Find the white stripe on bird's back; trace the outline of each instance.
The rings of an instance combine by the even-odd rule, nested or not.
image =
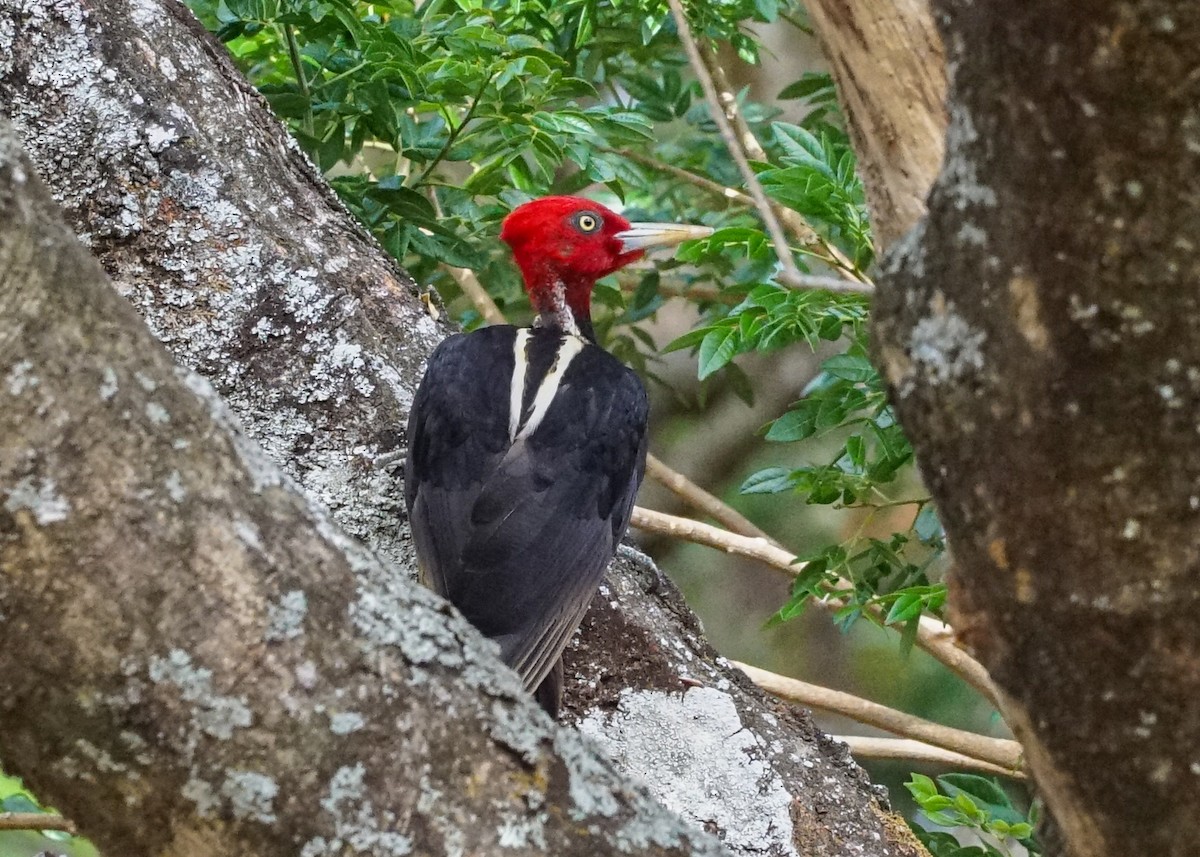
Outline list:
[[[530,329],[518,329],[514,341],[514,366],[510,389],[509,436],[510,443],[515,440],[520,423],[528,365],[526,353],[526,347],[531,335]]]
[[[510,438],[512,442],[529,436],[536,430],[550,408],[570,364],[587,344],[581,337],[569,334],[564,335],[550,369],[537,387],[528,418],[522,421],[520,417],[521,404],[524,400],[527,381],[528,362],[525,352],[525,345],[530,335],[529,331],[523,330],[518,333],[515,346],[514,376],[510,394]]]

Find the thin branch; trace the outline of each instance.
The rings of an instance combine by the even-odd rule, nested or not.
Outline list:
[[[739,190],[725,186],[702,175],[629,149],[606,149],[602,151],[620,156],[654,170],[668,174],[686,183],[690,184],[711,194],[741,205],[753,207],[754,201],[750,196]]]
[[[0,814],[0,830],[6,831],[29,830],[37,831],[42,830],[50,830],[63,831],[74,835],[77,831],[73,822],[57,814],[29,812],[6,812]]]
[[[714,120],[729,151],[744,179],[749,193],[773,243],[775,251],[784,272],[790,275],[802,276],[794,260],[788,240],[760,183],[750,164],[743,144],[739,139],[723,107],[708,67],[692,34],[681,0],[668,0],[681,41],[693,70],[701,85]]]
[[[472,270],[443,264],[442,268],[447,271],[483,318],[490,324],[506,324],[507,319]],[[435,187],[429,187],[427,193],[436,215],[440,220],[444,215]]]
[[[721,550],[725,552],[758,560],[793,577],[804,568],[789,551],[779,548],[762,538],[750,538],[692,520],[635,506],[631,524],[641,530],[664,534]],[[929,616],[922,616],[918,624],[915,644],[965,680],[994,705],[998,705],[998,692],[983,666],[956,645],[952,628]],[[845,597],[832,596],[817,602],[831,611],[844,607]],[[851,584],[843,579],[840,587],[849,589]],[[872,611],[873,615],[881,619],[881,611]]]
[[[461,121],[455,126],[448,121],[449,131],[446,141],[432,160],[421,173],[412,186],[417,187],[424,183],[438,164],[448,155],[452,146],[464,128],[469,124],[486,89],[495,75],[493,74],[488,76],[482,81]]]
[[[299,49],[294,30],[290,24],[283,24],[282,27],[288,51],[289,59],[297,79],[299,90],[305,101],[304,131],[311,137],[314,133],[314,123],[311,102],[311,95],[307,80],[303,70]]]
[[[758,686],[775,696],[811,707],[843,715],[861,723],[879,728],[904,738],[915,739],[1004,769],[1010,775],[1019,775],[1023,768],[1022,748],[1017,741],[989,737],[939,724],[845,692],[834,690],[773,673],[745,664],[733,662]]]
[[[807,290],[825,290],[836,293],[849,293],[867,295],[873,295],[875,291],[874,285],[865,281],[807,274],[802,273],[792,274],[787,271],[779,271],[775,278],[782,284],[794,289]]]
[[[1020,779],[1025,779],[1024,773],[1011,771],[973,758],[914,740],[856,736],[829,736],[833,739],[846,744],[852,755],[859,759],[898,760],[939,765]]]
[[[484,288],[472,270],[444,265],[445,269],[456,282],[478,311],[489,324],[506,324],[507,320],[494,301]]]
[[[762,539],[774,546],[780,547],[768,534],[727,504],[654,456],[648,454],[646,474],[680,497],[685,503],[718,521],[731,531],[750,538]]]

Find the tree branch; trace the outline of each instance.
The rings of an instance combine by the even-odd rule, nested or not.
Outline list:
[[[763,539],[774,545],[778,545],[767,533],[727,504],[654,456],[648,454],[646,474],[673,492],[689,505],[716,520],[732,531],[751,538]]]
[[[664,534],[756,560],[794,577],[802,568],[795,555],[760,538],[750,538],[695,521],[642,508],[636,506],[630,525],[646,531]],[[996,690],[983,667],[955,644],[953,630],[947,625],[931,617],[923,616],[919,621],[916,644],[968,682],[993,704],[997,704]],[[817,602],[829,610],[839,609],[845,603],[836,597]],[[848,589],[852,585],[843,579],[840,585]],[[881,621],[882,611],[871,611]]]
[[[757,685],[777,697],[848,717],[860,723],[877,727],[901,737],[915,739],[999,767],[1012,776],[1020,776],[1023,768],[1021,745],[1017,741],[994,738],[942,725],[857,696],[777,674],[746,664],[734,662]]]
[[[781,271],[775,276],[779,282],[793,289],[810,290],[824,290],[836,293],[858,294],[869,296],[874,294],[876,288],[868,281],[815,275],[800,273],[793,274],[787,271]]]
[[[62,831],[73,835],[77,833],[76,825],[70,820],[60,815],[51,813],[25,812],[6,812],[0,814],[0,830],[8,831],[27,830],[35,831],[48,830]]]
[[[615,150],[606,148],[602,150],[628,159],[656,171],[665,173],[681,181],[694,186],[710,194],[746,207],[754,207],[754,199],[738,189],[728,187],[699,174],[630,149]],[[810,228],[808,231],[810,240],[815,240],[815,235]]]
[[[859,759],[891,760],[935,765],[1024,780],[1026,775],[975,758],[924,743],[916,740],[861,736],[842,736],[829,736],[847,745],[851,754]]]
[[[879,257],[925,214],[925,199],[942,161],[946,123],[946,74],[942,48],[928,0],[814,0],[806,4],[813,26],[827,56],[863,182]]]

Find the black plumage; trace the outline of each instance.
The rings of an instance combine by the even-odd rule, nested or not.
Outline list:
[[[450,337],[435,350],[411,411],[408,431],[409,455],[405,471],[407,504],[423,580],[450,601],[487,636],[499,642],[503,659],[520,674],[528,690],[535,691],[544,706],[555,713],[562,670],[556,669],[563,648],[578,625],[629,522],[645,463],[648,406],[645,390],[635,374],[598,346],[551,326],[524,330],[502,325]],[[523,371],[514,377],[517,343],[524,337]],[[514,401],[519,402],[520,418],[511,420]]]

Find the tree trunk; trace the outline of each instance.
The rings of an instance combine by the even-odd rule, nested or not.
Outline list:
[[[4,499],[0,519],[0,664],[5,680],[0,722],[6,758],[40,793],[63,805],[110,854],[233,855],[412,854],[448,850],[484,854],[507,845],[522,853],[617,854],[634,841],[654,854],[721,853],[718,842],[689,829],[590,752],[570,730],[555,730],[462,619],[337,530],[240,432],[209,383],[177,368],[64,224],[7,122],[0,129],[0,341],[0,478]]]
[[[571,820],[585,840],[624,829],[623,845],[653,853],[676,847],[636,790],[611,800],[605,789],[615,782],[568,734],[529,724],[525,707],[475,689],[505,681],[469,665],[462,684],[454,684],[437,641],[455,639],[459,625],[429,627],[393,617],[370,631],[408,647],[355,673],[358,633],[346,623],[346,609],[376,591],[372,602],[429,607],[406,584],[359,569],[373,591],[336,563],[303,565],[305,552],[272,531],[265,558],[245,533],[239,504],[266,501],[229,495],[227,510],[197,530],[192,519],[172,519],[179,468],[165,449],[126,460],[114,447],[112,465],[162,486],[167,498],[139,496],[133,475],[107,489],[114,498],[110,520],[97,513],[78,553],[57,553],[62,592],[47,590],[67,607],[44,634],[44,653],[36,663],[7,650],[5,700],[22,711],[47,698],[36,687],[84,688],[92,675],[75,672],[102,657],[118,657],[109,680],[145,683],[146,703],[112,690],[100,700],[65,693],[4,725],[4,760],[117,853],[153,853],[156,837],[201,828],[228,850],[254,814],[314,818],[287,830],[309,831],[341,805],[331,787],[374,803],[363,819],[418,840],[416,853],[452,853],[486,835],[549,853],[603,853],[604,845],[550,845]],[[65,209],[72,226],[177,360],[205,375],[273,460],[379,556],[411,575],[413,563],[396,477],[374,467],[375,457],[403,446],[402,428],[421,365],[446,328],[431,320],[414,288],[351,219],[191,13],[173,2],[0,1],[0,92],[39,171]],[[807,720],[768,701],[716,656],[656,569],[633,551],[617,562],[574,651],[567,696],[580,727],[694,825],[713,828],[738,853],[912,855],[922,850],[878,801],[862,773]],[[136,753],[121,742],[145,740],[157,754],[169,739],[177,754],[176,778],[143,798],[165,808],[148,824],[123,802],[140,794]],[[313,773],[310,782],[275,776],[273,810],[249,811],[241,782],[274,752]],[[92,584],[69,571],[109,562],[100,546],[120,532],[127,551],[159,562],[143,571]],[[457,739],[454,724],[391,717],[400,703],[382,696],[393,687],[406,706],[423,711],[415,699],[463,707],[474,739]],[[324,704],[327,735],[281,727],[292,704],[283,691],[299,681],[314,704]],[[76,633],[90,617],[120,612],[121,635],[83,658],[78,648],[99,635]],[[508,790],[492,811],[467,811],[467,777]],[[20,497],[66,497],[67,476],[39,470]],[[210,541],[247,561],[278,563],[250,578],[211,560]],[[326,685],[326,655],[284,658],[293,648],[327,653],[333,678],[346,672],[363,680],[340,698]],[[144,429],[176,438],[175,399],[165,426],[154,423],[140,398],[120,412],[149,415]],[[161,372],[143,372],[155,390],[119,378],[121,396],[167,390]],[[212,741],[205,729],[216,717],[235,719],[231,741]],[[334,779],[364,756],[365,786]],[[429,633],[432,663],[409,667],[425,650],[411,636]],[[489,749],[509,743],[515,757],[490,764]],[[100,425],[86,427],[98,450],[109,438]],[[580,784],[570,797],[585,801],[581,809],[553,789]],[[409,787],[410,804],[392,804],[387,796]],[[303,635],[293,641],[294,613],[306,616]],[[222,813],[229,826],[201,818],[200,810]],[[119,717],[110,711],[109,696],[128,702]],[[54,520],[21,532],[56,533]],[[522,815],[505,800],[530,796]],[[506,772],[524,770],[530,782],[522,786]],[[101,382],[77,370],[87,390]],[[639,840],[630,819],[647,819]],[[119,671],[126,645],[131,675]],[[600,786],[584,788],[594,767]]]
[[[866,193],[875,240],[881,252],[891,245],[925,214],[925,198],[941,164],[944,146],[946,77],[942,46],[927,0],[810,0],[808,8],[812,24],[830,63]]]
[[[1200,835],[1200,633],[1195,620],[1200,606],[1200,461],[1196,441],[1200,394],[1200,81],[1200,7],[1191,0],[1002,3],[995,0],[939,1],[952,74],[946,163],[930,197],[929,218],[894,250],[875,309],[877,355],[951,539],[958,565],[950,599],[956,627],[1008,697],[1004,711],[1075,857],[1195,854]]]

